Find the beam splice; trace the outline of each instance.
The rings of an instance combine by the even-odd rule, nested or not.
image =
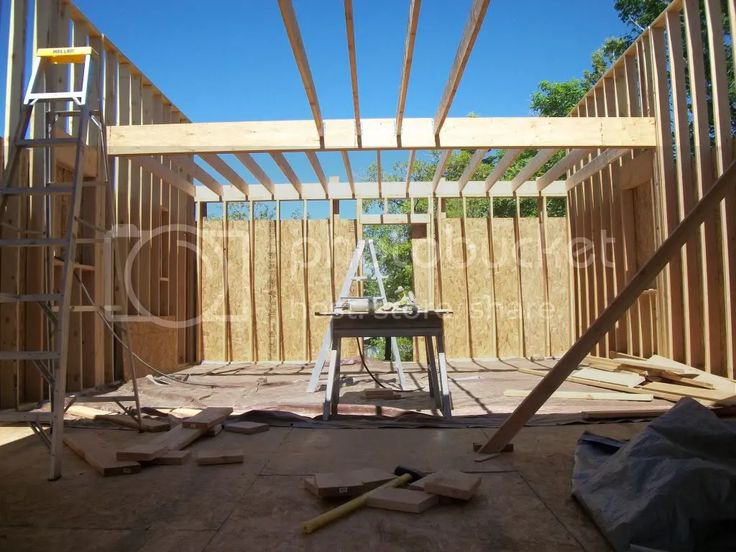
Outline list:
[[[414,47],[421,4],[421,0],[411,0],[409,10],[408,27],[405,42],[404,54],[400,84],[397,112],[395,126],[395,132],[400,146],[406,98],[407,94],[413,56]]]
[[[405,178],[406,183],[405,190],[407,197],[409,197],[409,189],[412,178],[413,167],[415,161],[416,151],[411,149],[407,166],[406,179]]]
[[[610,149],[603,152],[567,179],[566,184],[566,190],[569,191],[579,184],[607,167],[612,163],[619,159],[623,156],[630,152],[630,150],[624,149]]]
[[[719,204],[736,185],[736,161],[732,163],[710,189],[653,253],[638,271],[609,304],[605,309],[513,412],[477,452],[485,454],[498,453],[509,443],[528,421],[574,371],[605,334],[609,332],[641,294],[682,248],[696,233],[701,224],[718,209]]]
[[[348,50],[354,111],[356,139],[359,147],[361,146],[361,130],[358,83],[355,38],[352,0],[344,0],[344,7]]]
[[[432,193],[434,194],[436,191],[441,178],[443,177],[447,164],[452,153],[452,150],[443,150],[441,154],[433,177],[432,184]]]
[[[444,92],[433,121],[434,133],[438,136],[444,124],[461,79],[474,45],[475,41],[483,22],[490,0],[474,0],[453,64],[451,68]]]
[[[284,24],[305,90],[313,115],[315,125],[320,139],[324,138],[324,124],[319,106],[317,94],[307,56],[294,10],[293,5],[291,0],[278,0],[281,13]]]
[[[247,153],[236,153],[235,156],[252,174],[258,181],[262,185],[267,189],[272,196],[274,195],[274,186],[271,180],[251,155]]]
[[[490,191],[493,187],[503,176],[508,169],[524,150],[520,148],[515,148],[513,149],[507,149],[503,155],[485,181],[485,192]]]
[[[460,178],[458,181],[458,193],[462,195],[463,191],[480,164],[487,155],[488,151],[484,149],[480,149],[475,151]]]
[[[222,175],[228,181],[240,191],[244,194],[247,199],[248,195],[248,185],[246,181],[221,158],[215,154],[205,154],[200,155],[201,159]]]
[[[315,152],[305,152],[306,155],[320,183],[324,189],[326,194],[328,194],[328,182],[320,163]]]
[[[186,155],[172,155],[172,160],[184,170],[220,197],[223,195],[223,187],[208,173]]]
[[[537,155],[529,161],[526,165],[512,181],[512,189],[514,192],[523,184],[527,181],[533,178],[534,174],[559,151],[557,148],[545,148],[538,151]]]
[[[545,173],[536,180],[537,190],[542,191],[559,177],[564,174],[570,169],[583,160],[587,156],[593,152],[587,149],[575,149],[571,151]]]
[[[301,182],[282,153],[278,152],[271,152],[271,156],[279,168],[283,173],[300,196],[302,196],[302,186]]]
[[[196,195],[196,189],[194,185],[172,170],[168,167],[161,163],[159,159],[146,156],[133,158],[133,161],[138,163],[143,168],[152,172],[156,177],[160,178],[184,192],[193,197]]]
[[[347,151],[341,151],[342,158],[346,173],[346,175],[350,188],[353,197],[355,197],[355,186],[349,155]]]
[[[119,126],[108,126],[108,155],[160,155],[178,153],[213,153],[366,150],[496,149],[520,148],[525,149],[554,148],[564,149],[587,148],[655,148],[657,138],[654,118],[645,117],[611,117],[557,118],[526,117],[484,118],[447,118],[438,139],[434,133],[431,119],[405,118],[402,127],[402,145],[398,148],[394,119],[362,119],[362,147],[357,146],[353,119],[324,121],[324,138],[318,135],[311,120],[208,123],[181,123]]]

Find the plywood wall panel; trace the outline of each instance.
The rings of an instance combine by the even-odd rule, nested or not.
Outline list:
[[[522,355],[521,336],[519,330],[520,308],[518,296],[519,277],[515,257],[514,220],[509,218],[492,220],[494,264],[494,279],[496,295],[495,300],[498,347],[498,358],[514,358]]]
[[[440,283],[442,307],[452,310],[453,314],[445,318],[445,345],[448,357],[455,358],[470,358],[468,326],[467,291],[465,277],[465,263],[464,244],[461,219],[453,219],[443,218],[438,222],[439,240]]]
[[[525,356],[530,357],[545,357],[546,334],[544,282],[538,221],[536,218],[519,218],[519,227],[520,243],[519,247],[522,302],[524,326]]]
[[[488,220],[479,218],[467,218],[465,224],[467,267],[467,288],[469,308],[470,332],[470,355],[474,358],[488,358],[497,357],[495,323],[493,305],[493,272],[489,249]]]
[[[307,337],[306,300],[304,285],[303,226],[303,220],[285,220],[280,223],[280,234],[281,244],[280,248],[281,264],[280,292],[281,304],[284,360],[306,360],[305,345]]]
[[[225,308],[223,290],[223,233],[221,220],[202,220],[202,227],[202,299],[201,310],[202,314],[203,356],[209,360],[227,360],[224,322]]]
[[[250,238],[248,221],[242,220],[228,220],[228,239],[227,260],[229,301],[230,329],[231,355],[233,360],[238,361],[252,360],[251,355],[251,331],[252,327],[251,282],[249,263]]]
[[[341,286],[355,249],[357,241],[357,222],[353,220],[342,220],[335,217],[333,239],[334,261],[334,277],[335,293],[339,294]],[[346,358],[359,356],[354,340],[343,340],[342,349],[342,356]],[[350,295],[354,296],[359,293],[358,285],[353,283],[350,291]]]
[[[331,276],[330,228],[328,220],[308,220],[307,225],[308,240],[307,245],[307,270],[308,302],[310,321],[309,360],[316,359],[324,336],[328,329],[328,318],[314,316],[314,311],[323,311],[332,309]]]
[[[569,264],[569,258],[567,254],[567,218],[553,217],[547,219],[546,225],[547,239],[547,263],[549,283],[549,307],[548,311],[550,332],[551,354],[555,356],[559,356],[565,353],[571,345],[570,338],[570,307],[571,296],[569,282],[571,268]]]

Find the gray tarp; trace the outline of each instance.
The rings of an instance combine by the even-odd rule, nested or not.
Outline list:
[[[622,442],[588,433],[583,434],[576,448],[573,478],[573,495],[585,508],[613,547],[617,550],[736,550],[736,424],[718,418],[715,414],[692,399],[682,399],[666,414],[650,423],[643,431],[629,442]]]

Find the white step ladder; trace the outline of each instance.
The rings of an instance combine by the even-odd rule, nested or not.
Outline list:
[[[97,192],[106,194],[110,223],[114,222],[114,189],[110,183],[104,122],[102,116],[100,83],[96,82],[95,109],[91,109],[90,81],[95,73],[91,68],[97,61],[97,53],[91,47],[41,48],[35,54],[30,82],[25,95],[18,126],[11,142],[0,194],[0,222],[4,234],[0,242],[0,249],[37,247],[44,249],[43,292],[28,294],[0,293],[0,304],[38,303],[46,321],[45,350],[0,351],[0,361],[26,362],[36,367],[48,384],[52,412],[44,416],[31,416],[22,412],[17,412],[17,421],[27,422],[50,449],[49,480],[61,477],[64,417],[66,409],[74,402],[86,402],[83,396],[72,397],[67,404],[66,381],[69,352],[70,313],[82,306],[71,304],[74,279],[83,286],[78,274],[77,243],[96,243],[108,239],[108,229],[98,227],[80,218],[83,188],[95,186]],[[32,199],[42,206],[44,227],[41,233],[4,222],[9,198],[18,198],[20,202]],[[39,91],[45,73],[54,66],[67,66],[71,64],[81,65],[81,89],[58,92]],[[31,186],[19,181],[22,152],[31,148],[43,150],[44,159],[44,186]],[[57,182],[55,151],[59,146],[74,147],[73,177],[71,182]],[[129,358],[134,391],[132,395],[110,397],[140,423],[140,406],[132,354]],[[68,211],[61,226],[64,233],[60,236],[53,236],[54,197],[69,197]],[[87,150],[93,147],[97,150],[98,170],[95,182],[83,180]],[[44,136],[26,138],[34,109],[40,109],[45,117]],[[116,291],[123,294],[119,255],[115,252]],[[78,238],[80,225],[92,228],[95,238]],[[15,413],[4,413],[2,421],[10,421]],[[66,120],[71,120],[71,135],[66,134]],[[123,402],[133,402],[135,406],[125,409]],[[108,312],[103,305],[93,305],[102,312]],[[121,327],[122,337],[127,337],[127,328]],[[4,236],[9,232],[17,235],[11,239]],[[44,425],[50,425],[50,433],[45,432]],[[55,267],[60,269],[59,276],[55,278]],[[64,121],[60,130],[56,124]]]
[[[349,293],[352,282],[366,279],[356,275],[365,250],[366,240],[359,240],[354,251],[351,261],[342,284],[341,291],[333,308],[337,309],[341,307]],[[318,358],[313,369],[307,391],[311,393],[317,391],[319,384],[319,379],[327,360],[332,343],[329,328],[323,340]],[[367,240],[368,248],[375,279],[378,285],[380,298],[386,301],[386,295],[382,275],[375,251],[373,240]],[[399,381],[400,388],[404,390],[405,384],[403,368],[396,338],[390,337],[393,362]]]

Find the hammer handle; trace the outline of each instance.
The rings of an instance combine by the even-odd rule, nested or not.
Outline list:
[[[309,534],[334,521],[341,518],[365,505],[368,497],[372,493],[380,489],[392,487],[399,487],[411,481],[412,475],[407,473],[397,477],[385,483],[379,487],[363,494],[345,503],[326,512],[302,523],[302,530],[304,534]]]

